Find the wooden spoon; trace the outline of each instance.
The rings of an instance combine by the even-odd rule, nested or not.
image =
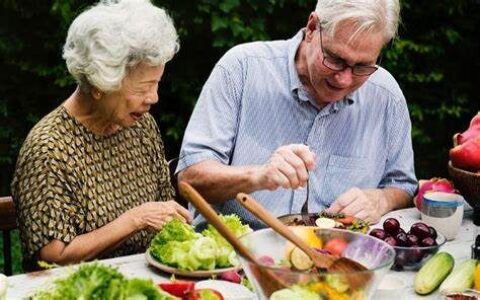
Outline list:
[[[331,272],[349,273],[364,272],[364,275],[351,276],[352,280],[349,279],[349,282],[352,287],[362,287],[370,280],[371,274],[366,267],[357,262],[345,257],[338,258],[327,254],[317,252],[301,239],[288,227],[267,211],[265,208],[249,195],[243,193],[239,193],[236,198],[238,202],[258,218],[268,225],[274,230],[299,248],[311,258],[317,268],[325,269]]]
[[[252,273],[255,273],[255,279],[262,288],[268,298],[274,291],[285,288],[288,286],[279,276],[271,271],[258,267],[262,265],[250,251],[243,245],[229,228],[224,224],[215,211],[199,193],[189,184],[183,181],[179,182],[179,188],[180,192],[185,199],[194,205],[197,210],[202,214],[209,223],[215,227],[218,231],[233,247],[239,254],[252,262],[251,269]]]

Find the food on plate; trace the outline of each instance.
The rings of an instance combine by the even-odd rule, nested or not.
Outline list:
[[[210,225],[201,233],[196,233],[193,226],[174,219],[165,225],[152,241],[148,250],[153,258],[166,265],[183,270],[189,271],[202,270],[210,270],[238,265],[236,254],[232,247],[218,232],[214,227]],[[222,220],[237,237],[251,231],[249,226],[243,224],[238,216],[234,215],[228,215],[226,216],[220,216]]]
[[[219,279],[235,283],[240,284],[242,280],[242,277],[237,270],[232,270],[228,271],[220,273],[218,277]]]
[[[453,269],[453,270],[441,284],[439,289],[442,294],[455,293],[460,293],[464,292],[468,289],[472,288],[474,284],[474,276],[476,264],[476,259],[468,259]]]
[[[421,268],[418,272],[415,277],[414,284],[415,292],[421,295],[425,295],[431,293],[436,289],[452,270],[454,265],[454,261],[453,256],[446,252],[439,252],[429,259]]]
[[[417,194],[414,198],[414,203],[416,207],[420,210],[422,209],[423,200],[423,196],[428,193],[435,192],[457,193],[456,192],[455,188],[452,182],[447,179],[435,177],[428,180],[422,180],[424,179],[419,180],[419,189]]]
[[[94,263],[82,264],[74,271],[66,277],[57,279],[49,287],[35,293],[31,298],[35,300],[57,300],[82,299],[86,300],[95,299],[132,299],[173,300],[177,298],[159,289],[151,280],[136,278],[127,279],[115,268],[95,262]]]
[[[342,213],[330,213],[323,211],[322,212],[309,214],[310,221],[313,225],[314,222],[318,227],[323,228],[330,228],[345,229],[358,232],[366,233],[369,227],[367,222],[352,216],[346,215]],[[304,226],[305,223],[301,215],[296,216],[288,215],[279,218],[283,220],[286,225],[291,226]]]
[[[159,287],[164,291],[174,296],[182,298],[195,289],[195,282],[191,281],[178,280],[174,280],[170,282],[163,282],[158,284]]]
[[[322,228],[335,228],[336,224],[336,221],[330,218],[321,217],[317,219],[316,218],[315,224],[317,227]]]
[[[204,289],[197,289],[192,291],[184,298],[182,299],[187,300],[222,300],[224,299],[221,293],[213,289],[206,288]]]

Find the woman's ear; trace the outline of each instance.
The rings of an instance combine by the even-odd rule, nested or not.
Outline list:
[[[312,12],[309,16],[307,24],[305,30],[305,40],[308,41],[312,40],[315,32],[317,28],[318,21],[318,17],[316,13],[314,12]]]
[[[102,98],[103,92],[98,89],[99,88],[93,87],[92,87],[90,92],[92,97],[97,100],[100,100]]]

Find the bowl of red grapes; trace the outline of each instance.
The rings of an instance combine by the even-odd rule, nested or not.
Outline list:
[[[383,228],[375,228],[370,231],[369,235],[380,239],[392,246],[396,250],[395,260],[392,269],[397,271],[408,270],[418,270],[429,258],[435,254],[438,250],[446,241],[445,237],[439,233],[432,227],[420,222],[414,223],[407,231],[400,226],[400,222],[394,218],[387,218],[383,224]]]

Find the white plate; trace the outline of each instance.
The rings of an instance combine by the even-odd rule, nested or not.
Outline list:
[[[227,271],[238,270],[241,268],[239,267],[234,267],[217,269],[209,270],[203,270],[191,271],[181,270],[161,263],[151,256],[148,250],[145,252],[145,256],[148,263],[158,269],[167,273],[188,277],[203,278],[211,277],[213,275],[217,275]]]
[[[204,280],[196,283],[195,286],[196,289],[208,288],[213,289],[221,293],[225,300],[256,300],[256,295],[246,287],[242,285],[222,280]]]

